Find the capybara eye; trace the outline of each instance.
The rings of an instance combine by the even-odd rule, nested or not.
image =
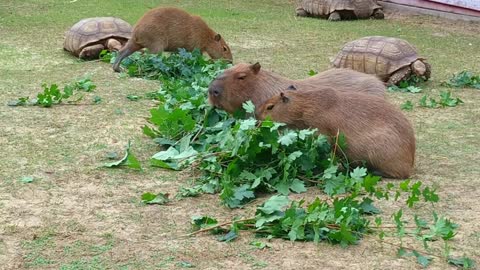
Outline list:
[[[268,106],[267,105],[267,110],[272,110],[274,107],[274,105],[272,104]]]
[[[228,51],[228,48],[224,46],[223,49],[225,52]]]
[[[238,79],[240,80],[244,80],[246,77],[246,75],[241,75],[243,76],[239,76]]]
[[[214,96],[219,96],[219,94],[220,94],[218,90],[214,90],[213,92]]]

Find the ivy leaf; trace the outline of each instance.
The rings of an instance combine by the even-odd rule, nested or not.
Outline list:
[[[248,113],[252,113],[252,115],[255,111],[255,106],[251,100],[250,100],[246,101],[246,102],[242,104],[242,108]]]
[[[279,195],[275,195],[271,197],[263,204],[263,206],[256,208],[266,214],[271,214],[277,211],[282,211],[289,203],[290,202],[287,196]]]
[[[427,267],[430,263],[432,259],[433,258],[424,256],[417,252],[418,251],[413,250],[412,252],[413,254],[416,258],[418,263],[424,267]]]
[[[297,141],[297,133],[294,131],[289,131],[287,134],[283,134],[278,140],[278,141],[281,145],[288,146],[292,144]]]
[[[455,257],[448,257],[447,262],[448,260],[448,263],[458,267],[462,267],[464,269],[473,269],[475,266],[475,262],[471,259],[467,257],[453,258]]]
[[[255,128],[257,121],[254,119],[248,119],[246,120],[241,120],[240,123],[240,129],[243,130],[249,130]]]
[[[238,233],[233,230],[231,230],[226,234],[217,238],[218,241],[223,242],[228,242],[232,241],[238,237]]]
[[[32,183],[34,180],[34,178],[30,176],[23,176],[20,180],[20,182],[25,183]]]
[[[294,179],[291,184],[289,189],[296,193],[302,193],[307,191],[306,187],[304,182],[297,179]]]
[[[103,166],[106,167],[111,168],[123,166],[126,166],[130,168],[138,170],[142,170],[141,164],[139,162],[131,152],[131,142],[129,141],[127,145],[127,146],[124,157],[121,160],[109,163],[104,164]]]
[[[167,193],[161,193],[155,194],[147,192],[147,193],[142,194],[142,202],[146,204],[157,204],[162,205],[167,203],[170,201],[168,197],[170,195]]]

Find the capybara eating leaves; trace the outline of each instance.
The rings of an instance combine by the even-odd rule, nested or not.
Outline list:
[[[221,35],[215,32],[205,23],[201,17],[191,15],[183,10],[171,7],[161,8],[161,7],[150,10],[142,16],[133,29],[132,36],[126,44],[120,51],[113,65],[113,69],[118,72],[121,61],[133,53],[143,48],[147,48],[152,53],[157,53],[163,51],[175,52],[179,48],[184,48],[189,51],[191,51],[197,48],[206,53],[213,59],[218,59],[222,58],[227,60],[232,61],[232,55],[230,49]]]
[[[387,177],[404,179],[409,177],[413,171],[415,151],[415,140],[413,128],[402,112],[382,98],[361,93],[342,93],[326,87],[313,91],[307,86],[294,91],[286,90],[271,98],[255,111],[258,119],[264,119],[269,115],[273,121],[286,123],[289,127],[301,129],[310,128],[317,128],[319,133],[331,137],[336,136],[339,132],[345,135],[347,145],[346,154],[351,164],[365,161],[368,167],[383,176]]]
[[[350,93],[362,92],[383,98],[387,87],[375,76],[362,73],[348,69],[331,69],[302,80],[292,80],[281,76],[272,72],[262,69],[259,63],[252,64],[240,63],[226,70],[215,79],[209,86],[209,100],[212,105],[231,113],[240,108],[244,102],[251,100],[256,107],[260,106],[268,99],[277,94],[291,85],[296,87],[307,84],[315,86],[330,87],[338,91]]]

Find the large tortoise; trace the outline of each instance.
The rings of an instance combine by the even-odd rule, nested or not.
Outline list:
[[[297,4],[296,13],[297,16],[308,16],[326,18],[331,21],[336,21],[344,19],[366,19],[370,18],[381,19],[385,17],[381,6],[377,4],[376,0],[298,0]]]
[[[132,26],[128,23],[121,19],[112,17],[95,17],[81,20],[72,26],[70,30],[66,32],[64,43],[64,50],[68,51],[82,59],[94,59],[99,57],[99,53],[104,49],[113,50],[119,50],[128,40],[131,36]]]
[[[380,36],[365,37],[346,43],[331,64],[337,68],[348,68],[369,74],[374,74],[389,85],[393,85],[397,84],[401,81],[409,78],[413,74],[426,80],[430,79],[431,71],[431,66],[425,61],[426,59],[418,56],[415,47],[403,39]]]

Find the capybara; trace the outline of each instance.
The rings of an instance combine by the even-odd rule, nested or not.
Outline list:
[[[310,84],[315,86],[330,87],[339,91],[352,93],[359,92],[363,92],[381,97],[384,97],[386,89],[385,85],[375,76],[362,73],[348,69],[331,69],[302,80],[292,80],[281,76],[275,73],[261,69],[261,65],[258,62],[254,64],[240,63],[226,70],[215,79],[209,86],[209,100],[212,105],[231,113],[240,108],[244,102],[251,100],[256,107],[258,107],[271,97],[278,94],[289,86],[292,85],[296,87],[305,84]]]
[[[172,7],[159,7],[146,12],[140,20],[136,24],[133,29],[132,36],[126,44],[120,51],[113,65],[113,69],[118,72],[120,70],[119,65],[124,58],[143,48],[147,48],[150,52],[155,53],[163,51],[171,51],[175,52],[179,48],[184,48],[190,52],[196,48],[208,54],[211,58],[216,59],[222,58],[227,60],[232,61],[232,55],[229,47],[221,35],[215,32],[203,21],[201,17],[191,15],[183,10]]]
[[[336,91],[329,87],[314,87],[316,91],[308,91],[310,86],[304,86],[296,91],[285,90],[271,98],[256,110],[256,114],[259,119],[264,119],[269,115],[273,121],[286,123],[289,127],[301,129],[310,128],[317,128],[319,133],[330,137],[336,136],[339,131],[345,135],[347,145],[346,154],[352,165],[361,161],[365,161],[368,168],[373,169],[376,173],[386,177],[405,179],[409,177],[413,171],[415,150],[415,140],[413,128],[402,112],[382,98],[362,93],[348,93]]]

